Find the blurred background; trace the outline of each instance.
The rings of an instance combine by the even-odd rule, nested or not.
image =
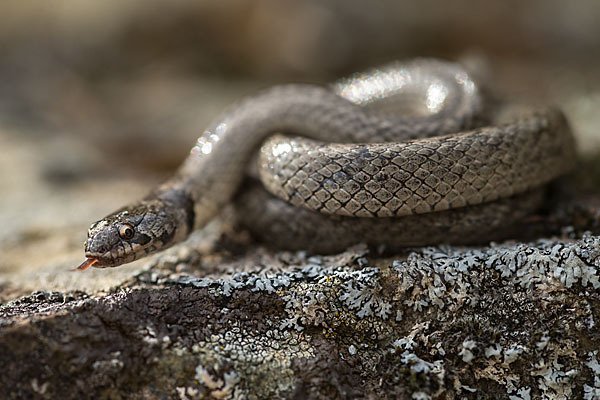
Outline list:
[[[90,281],[80,285],[78,276],[64,272],[83,260],[82,244],[88,226],[97,219],[141,195],[172,172],[188,152],[195,138],[227,104],[259,88],[283,82],[328,82],[349,73],[397,59],[424,56],[458,59],[481,65],[491,80],[489,85],[504,96],[558,104],[565,110],[576,132],[583,156],[593,157],[600,146],[600,2],[593,0],[562,1],[558,0],[439,1],[273,0],[85,0],[21,1],[3,0],[0,4],[0,301],[27,290],[47,288],[95,288]]]

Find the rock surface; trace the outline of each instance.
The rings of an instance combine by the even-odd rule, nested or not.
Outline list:
[[[10,398],[83,398],[92,393],[101,398],[241,398],[428,398],[595,399],[600,395],[600,328],[600,237],[587,235],[577,240],[540,240],[527,244],[504,243],[482,248],[426,247],[392,259],[371,256],[365,248],[357,247],[335,256],[308,256],[302,253],[277,253],[261,250],[234,258],[225,251],[203,267],[240,271],[239,262],[251,267],[246,272],[213,272],[216,277],[206,277],[195,268],[201,255],[183,245],[156,258],[141,272],[102,296],[79,292],[37,292],[5,304],[0,310],[0,362],[3,366],[0,387]]]

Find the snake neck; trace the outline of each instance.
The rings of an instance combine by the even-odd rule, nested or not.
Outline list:
[[[171,191],[186,194],[194,205],[194,228],[199,228],[215,217],[225,204],[229,202],[243,179],[247,166],[253,154],[266,137],[276,132],[290,133],[323,140],[332,133],[350,142],[348,131],[362,131],[377,128],[359,107],[341,98],[325,88],[309,85],[287,85],[264,91],[237,104],[212,124],[197,140],[188,157],[172,179],[161,186],[158,191],[164,197]],[[339,114],[344,118],[331,118]]]

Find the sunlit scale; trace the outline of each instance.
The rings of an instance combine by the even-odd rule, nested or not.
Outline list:
[[[410,82],[412,76],[405,70],[382,71],[378,70],[371,74],[363,74],[353,79],[346,82],[338,92],[343,97],[357,104],[365,104],[390,95],[401,90],[404,86]]]
[[[462,73],[457,73],[455,76],[455,80],[460,83],[463,87],[463,89],[466,93],[470,94],[474,92],[475,92],[475,84],[466,74]]]
[[[219,124],[215,130],[216,134],[214,139],[214,141],[218,141],[220,136],[221,136],[227,131],[228,127],[226,123],[224,122],[223,122]]]
[[[431,112],[438,112],[442,109],[443,105],[446,100],[448,96],[448,90],[446,86],[439,82],[435,82],[430,84],[427,90],[427,94],[426,105],[427,109]]]
[[[272,153],[275,157],[278,157],[286,153],[288,153],[292,151],[292,147],[290,144],[286,143],[282,143],[277,145],[273,148]]]
[[[367,105],[383,98],[391,98],[395,95],[404,93],[411,97],[417,95],[416,99],[421,102],[423,109],[429,114],[441,113],[447,105],[454,89],[460,88],[463,98],[470,98],[477,90],[474,83],[465,71],[457,71],[451,74],[434,77],[429,75],[419,66],[409,66],[404,68],[390,67],[390,69],[384,68],[357,75],[338,84],[335,89],[339,95],[356,104]]]
[[[207,155],[211,153],[213,149],[213,145],[220,140],[220,136],[224,134],[227,129],[226,124],[222,123],[216,129],[217,134],[207,131],[198,139],[196,145],[192,149],[190,153],[194,155],[203,154]]]
[[[204,154],[210,154],[212,151],[212,143],[208,142],[206,142],[201,145],[201,152]]]

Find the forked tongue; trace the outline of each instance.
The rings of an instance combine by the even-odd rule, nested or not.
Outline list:
[[[83,271],[87,269],[92,266],[100,260],[97,258],[88,258],[87,260],[83,262],[83,263],[73,270],[74,271],[76,270]]]

